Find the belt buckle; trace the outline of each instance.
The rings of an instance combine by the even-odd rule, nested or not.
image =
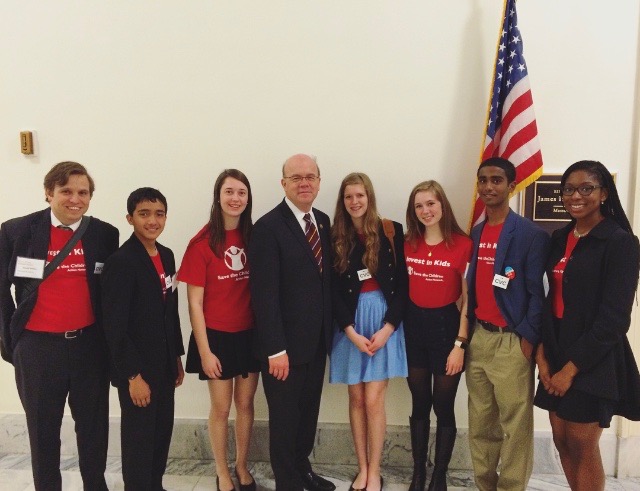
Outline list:
[[[73,339],[79,336],[79,330],[75,329],[77,330],[67,331],[64,334],[64,338],[67,339]]]

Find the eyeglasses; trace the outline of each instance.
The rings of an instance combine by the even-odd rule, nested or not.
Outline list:
[[[593,191],[597,188],[601,188],[604,186],[598,185],[586,185],[577,187],[570,186],[565,186],[560,188],[563,195],[566,196],[571,196],[577,191],[582,196],[587,196],[591,195]]]
[[[319,176],[313,175],[302,176],[298,175],[294,175],[292,176],[286,176],[282,178],[287,179],[289,179],[292,183],[296,183],[296,184],[300,183],[304,180],[305,180],[311,184],[319,180]]]

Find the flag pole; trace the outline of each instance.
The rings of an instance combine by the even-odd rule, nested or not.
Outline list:
[[[508,0],[503,0],[503,11],[499,28],[498,38],[496,44],[492,76],[490,86],[490,94],[488,99],[483,136],[478,161],[478,166],[482,161],[482,157],[484,150],[487,128],[490,115],[493,91],[493,85],[495,81],[497,62],[502,35],[502,31],[507,8]],[[473,213],[475,209],[475,205],[477,198],[477,180],[474,180],[474,190],[472,199],[470,216],[467,229],[467,232],[470,233],[473,226]]]

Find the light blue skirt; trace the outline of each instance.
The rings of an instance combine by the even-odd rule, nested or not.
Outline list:
[[[363,382],[380,381],[395,377],[406,377],[408,372],[403,328],[402,323],[389,338],[384,347],[377,352],[372,357],[358,350],[356,346],[350,341],[343,331],[336,330],[334,334],[332,351],[330,359],[330,383],[343,383],[351,385]],[[383,326],[383,320],[387,307],[383,293],[379,290],[360,293],[355,316],[355,331],[369,338]]]

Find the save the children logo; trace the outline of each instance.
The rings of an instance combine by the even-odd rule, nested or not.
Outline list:
[[[241,271],[245,266],[247,262],[246,254],[244,250],[235,246],[231,246],[225,251],[224,256],[224,260],[227,267],[233,271]]]

